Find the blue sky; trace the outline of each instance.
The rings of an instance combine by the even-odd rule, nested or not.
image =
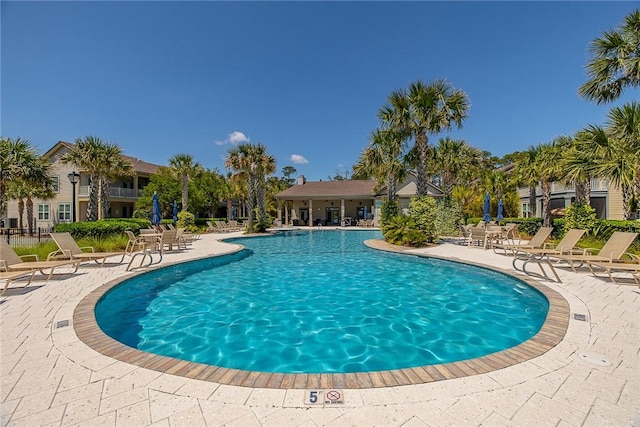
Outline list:
[[[638,97],[638,90],[629,90],[614,104],[599,106],[577,97],[576,88],[585,81],[589,42],[619,24],[639,3],[623,2],[122,2],[1,2],[1,136],[27,138],[43,153],[59,140],[71,141],[91,134],[121,146],[125,154],[163,165],[175,154],[188,153],[204,166],[224,172],[224,158],[232,144],[245,141],[265,144],[277,161],[278,172],[289,164],[310,180],[326,179],[353,166],[379,121],[375,115],[393,90],[407,87],[412,81],[444,78],[468,94],[472,107],[462,129],[448,134],[498,156],[551,140],[561,134],[572,134],[589,124],[603,124],[610,107]]]

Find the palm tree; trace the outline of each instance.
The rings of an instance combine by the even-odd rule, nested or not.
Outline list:
[[[467,170],[476,168],[480,166],[482,159],[482,153],[477,149],[473,147],[463,140],[456,140],[446,137],[439,140],[438,144],[435,148],[435,153],[433,161],[434,168],[434,172],[441,177],[443,190],[446,199],[451,199],[454,185],[459,184],[459,180]]]
[[[102,218],[109,204],[108,182],[115,175],[122,176],[127,175],[132,169],[131,164],[127,166],[121,150],[117,145],[104,142],[99,137],[88,136],[83,139],[77,138],[75,144],[71,149],[60,158],[63,163],[75,165],[78,169],[88,174],[90,178],[89,193],[89,202],[87,208],[87,220],[92,221]]]
[[[578,88],[579,95],[590,101],[594,101],[598,104],[610,102],[620,97],[622,90],[628,87],[640,87],[640,8],[626,16],[622,25],[617,31],[613,30],[603,33],[602,37],[594,39],[589,46],[592,56],[587,65],[588,81]]]
[[[174,174],[181,182],[182,193],[181,194],[182,206],[181,211],[188,211],[188,185],[190,178],[204,171],[200,163],[194,161],[192,156],[187,154],[178,154],[169,159],[169,165]]]
[[[542,194],[542,210],[543,226],[547,227],[551,227],[551,211],[550,207],[551,193],[551,184],[559,179],[561,172],[562,141],[556,138],[551,144],[542,144],[538,146],[539,153],[536,158],[534,167],[537,175],[540,182]]]
[[[393,129],[377,129],[371,134],[369,146],[365,148],[354,168],[353,179],[368,179],[372,177],[376,180],[378,189],[385,184],[387,191],[387,199],[391,202],[395,201],[397,196],[397,184],[406,178],[408,168],[404,154],[406,147],[406,137],[400,133]]]
[[[406,91],[402,90],[395,91],[389,96],[387,104],[378,112],[378,116],[386,128],[392,128],[403,134],[408,133],[415,138],[418,159],[416,173],[417,196],[427,195],[427,169],[430,153],[427,134],[436,134],[446,130],[450,130],[453,123],[459,128],[468,114],[469,102],[467,95],[459,89],[454,89],[452,85],[444,80],[437,80],[428,85],[420,81],[413,82]]]
[[[632,178],[632,190],[633,196],[636,206],[640,203],[640,103],[635,101],[619,107],[615,107],[608,113],[607,129],[611,136],[621,142],[621,148],[631,170],[628,172]],[[632,208],[628,206],[629,214]]]
[[[9,138],[0,138],[0,213],[4,213],[7,199],[7,191],[10,184],[19,180],[25,180],[35,182],[46,182],[51,183],[50,168],[50,164],[42,159],[28,140],[24,140],[19,137],[15,139]]]
[[[266,193],[264,186],[264,179],[266,175],[272,173],[275,169],[275,159],[266,153],[266,147],[261,144],[240,144],[229,150],[225,163],[225,167],[235,170],[237,175],[245,178],[248,183],[248,233],[254,233],[254,212],[255,202],[258,198],[259,219],[264,221],[266,214],[266,201],[262,200]]]
[[[536,217],[536,202],[537,198],[536,189],[539,181],[536,169],[537,159],[540,154],[541,146],[537,146],[535,147],[531,147],[526,151],[517,153],[513,175],[516,182],[521,183],[529,187],[529,212],[532,217]]]

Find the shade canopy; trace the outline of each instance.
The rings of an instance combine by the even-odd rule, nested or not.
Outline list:
[[[178,206],[176,201],[174,199],[173,204],[173,220],[176,221],[178,220]]]
[[[497,221],[501,221],[504,219],[503,212],[503,202],[501,198],[498,202],[497,215]]]

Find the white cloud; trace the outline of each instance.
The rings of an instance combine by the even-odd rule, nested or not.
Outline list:
[[[301,155],[296,154],[292,154],[289,158],[294,164],[307,164],[309,163],[307,159]]]
[[[233,131],[235,132],[230,133],[226,139],[221,141],[216,139],[215,144],[218,145],[225,145],[229,144],[236,145],[241,143],[245,143],[251,140],[243,132],[237,131]]]

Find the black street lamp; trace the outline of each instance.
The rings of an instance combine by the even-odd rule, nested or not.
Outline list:
[[[72,186],[72,221],[76,223],[76,194],[75,187],[78,182],[79,182],[80,174],[74,171],[67,175],[70,182],[71,182]]]

